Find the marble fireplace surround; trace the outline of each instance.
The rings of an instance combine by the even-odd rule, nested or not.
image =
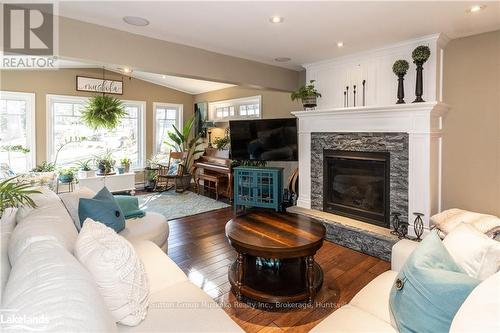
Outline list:
[[[391,210],[407,210],[403,214],[410,224],[410,234],[412,234],[413,212],[424,213],[424,232],[429,232],[429,217],[441,210],[441,165],[443,118],[448,110],[448,105],[438,102],[425,102],[421,103],[380,106],[300,111],[293,113],[298,119],[299,153],[299,194],[296,212],[315,217],[323,221],[328,220],[343,223],[347,220],[336,215],[322,212],[322,182],[318,170],[323,168],[322,159],[318,155],[318,149],[328,149],[339,149],[367,151],[379,151],[389,147],[388,151],[394,150],[391,154],[391,178],[399,172],[407,173],[407,182],[404,181],[405,175],[398,175],[391,184]],[[354,229],[358,228],[377,231],[381,238],[390,239],[389,229],[371,226],[366,223],[354,220]],[[397,170],[393,170],[394,158],[402,158]],[[393,202],[395,194],[399,194],[400,202]],[[403,191],[407,191],[407,201],[404,196]],[[379,149],[373,149],[380,144]],[[404,167],[407,162],[407,172]],[[364,142],[367,146],[363,147]]]

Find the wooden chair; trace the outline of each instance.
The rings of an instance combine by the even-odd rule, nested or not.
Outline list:
[[[175,186],[175,180],[183,176],[185,169],[185,164],[187,156],[187,152],[180,152],[170,151],[169,154],[168,165],[160,164],[158,167],[157,175],[157,179],[155,189],[164,187],[164,191],[168,191]],[[174,180],[173,184],[169,185],[170,180]]]

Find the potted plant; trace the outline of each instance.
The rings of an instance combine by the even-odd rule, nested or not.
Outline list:
[[[161,153],[156,155],[152,155],[150,159],[147,160],[147,165],[145,169],[145,189],[149,191],[153,191],[154,190],[156,186],[157,176],[158,167],[162,157]]]
[[[75,172],[74,168],[63,168],[65,169],[61,169],[58,174],[58,178],[61,183],[71,183],[74,181],[75,177]]]
[[[397,60],[393,65],[393,71],[396,76],[398,76],[398,91],[397,95],[398,99],[396,103],[397,104],[403,104],[405,103],[404,98],[404,77],[407,73],[408,68],[409,70],[409,65],[407,61],[405,60]]]
[[[30,184],[17,181],[19,176],[14,177],[7,178],[4,180],[0,181],[0,219],[1,219],[5,210],[9,208],[15,208],[23,205],[34,208],[37,206],[34,201],[30,196],[31,194],[41,193],[37,190],[32,189]]]
[[[189,188],[192,178],[192,166],[196,155],[204,152],[204,150],[199,148],[203,143],[200,139],[202,135],[191,133],[193,128],[195,118],[193,115],[185,124],[182,129],[182,133],[174,124],[173,127],[174,130],[166,133],[173,142],[165,141],[164,143],[172,148],[176,151],[186,153],[185,161],[182,163],[184,172],[179,181],[176,178],[176,190],[181,191]]]
[[[87,178],[94,177],[95,175],[95,170],[92,169],[92,159],[90,159],[86,160],[77,162],[79,168],[78,175],[79,178]]]
[[[131,170],[130,169],[131,162],[130,158],[126,157],[124,159],[123,157],[120,161],[121,166],[124,168],[124,172],[127,173]]]
[[[99,95],[90,98],[88,102],[85,106],[82,112],[82,121],[89,127],[93,129],[114,129],[120,122],[123,116],[128,115],[124,109],[122,101],[115,97],[103,95]]]
[[[114,160],[110,151],[107,151],[107,152],[101,155],[102,156],[97,156],[95,162],[97,166],[98,171],[98,175],[108,175],[113,173],[114,171],[114,167],[116,163],[116,161]]]
[[[416,83],[415,90],[416,98],[413,103],[421,102],[425,102],[422,97],[423,91],[423,64],[427,61],[431,54],[430,47],[422,45],[414,49],[412,53],[412,58],[414,62],[417,66],[416,71],[417,69]]]
[[[317,98],[322,96],[315,88],[314,84],[316,80],[310,80],[309,83],[303,86],[296,91],[291,94],[291,100],[294,101],[300,99],[302,102],[304,108],[313,108],[317,106]]]
[[[229,136],[225,136],[223,137],[218,137],[214,139],[214,143],[215,147],[219,150],[223,150],[227,148],[229,146],[230,140]]]

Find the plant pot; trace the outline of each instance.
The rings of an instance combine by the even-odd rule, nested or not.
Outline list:
[[[61,183],[71,183],[74,179],[74,177],[73,176],[65,175],[59,175],[58,178]]]
[[[130,164],[126,165],[121,165],[124,171],[124,173],[129,173],[130,171]]]
[[[87,178],[95,177],[95,170],[91,170],[87,171],[79,170],[78,173],[78,178],[82,179]]]
[[[176,192],[183,192],[189,189],[191,185],[192,176],[191,174],[187,174],[180,177],[176,178],[175,177],[175,182]]]
[[[118,174],[123,174],[127,171],[125,171],[125,167],[121,166],[122,167],[117,167]]]
[[[317,106],[317,98],[314,96],[310,96],[308,97],[302,98],[302,103],[304,108],[313,108]]]

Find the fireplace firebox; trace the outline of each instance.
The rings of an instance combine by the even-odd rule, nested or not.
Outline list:
[[[323,210],[332,213],[356,219],[387,228],[390,228],[390,211],[389,207],[390,189],[390,152],[368,152],[333,150],[324,149],[323,154],[324,167],[323,178]]]

